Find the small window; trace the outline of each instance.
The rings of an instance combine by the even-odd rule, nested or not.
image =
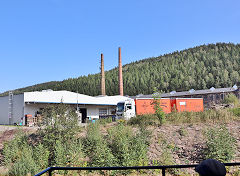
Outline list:
[[[99,116],[105,116],[109,113],[107,113],[107,108],[100,108],[99,111]]]
[[[131,104],[127,104],[126,107],[127,110],[132,109],[132,108]]]

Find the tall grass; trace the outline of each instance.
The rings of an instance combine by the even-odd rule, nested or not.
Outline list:
[[[166,124],[181,124],[208,123],[225,123],[236,120],[240,120],[240,109],[236,108],[232,110],[231,109],[213,110],[206,110],[202,112],[174,112],[167,114],[166,115]],[[158,126],[159,122],[154,114],[147,114],[145,115],[141,115],[131,118],[128,122],[129,125],[150,126]]]
[[[167,115],[166,119],[167,119],[168,124],[174,124],[191,123],[222,123],[229,122],[233,120],[237,120],[239,118],[235,116],[234,115],[230,110],[226,109],[221,109],[223,110],[206,110],[202,112],[176,112],[168,114]]]

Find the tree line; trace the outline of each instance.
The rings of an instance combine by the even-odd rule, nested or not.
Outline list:
[[[226,43],[218,43],[214,44],[203,45],[192,48],[163,55],[162,56],[149,58],[127,64],[123,66],[123,72],[124,94],[127,95],[148,94],[152,94],[155,87],[158,91],[168,92],[175,90],[176,91],[183,91],[191,89],[206,89],[212,87],[228,87],[239,83],[240,65],[240,44]],[[71,78],[61,81],[55,81],[31,86],[15,90],[14,93],[17,94],[28,91],[38,91],[46,89],[59,90],[66,90],[80,93],[95,96],[100,94],[100,74],[89,74],[89,75],[76,78]],[[106,82],[106,91],[107,95],[118,95],[118,68],[113,69],[105,72]],[[6,92],[1,95],[5,95],[8,93]]]

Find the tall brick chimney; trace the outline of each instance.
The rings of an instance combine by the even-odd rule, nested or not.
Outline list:
[[[123,95],[123,84],[122,69],[122,64],[121,51],[121,47],[119,47],[118,50],[118,54],[119,68],[119,93],[122,97]]]
[[[104,57],[102,53],[101,54],[101,95],[105,96],[106,95],[105,88],[105,80],[104,65]]]

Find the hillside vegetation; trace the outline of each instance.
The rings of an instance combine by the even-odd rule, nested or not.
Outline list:
[[[240,65],[240,44],[222,43],[218,43],[216,44],[202,45],[197,47],[175,52],[157,57],[153,57],[128,64],[123,66],[124,94],[128,95],[147,94],[153,93],[154,86],[160,91],[168,92],[173,90],[180,91],[192,89],[204,89],[212,87],[228,87],[239,83]],[[100,94],[100,74],[93,74],[86,76],[81,76],[77,78],[72,78],[57,82],[49,82],[15,90],[15,94],[21,93],[25,91],[34,91],[46,89],[59,90],[66,90],[94,96]],[[118,94],[118,72],[117,68],[115,68],[106,72],[106,93],[109,95],[114,95]]]
[[[15,138],[5,143],[3,148],[0,152],[2,161],[0,165],[6,172],[1,175],[33,175],[50,166],[72,166],[85,167],[128,166],[161,165],[193,164],[207,158],[214,158],[224,162],[239,162],[240,158],[240,148],[239,127],[240,123],[239,114],[232,111],[240,108],[217,110],[210,110],[202,112],[187,112],[166,114],[166,120],[163,125],[155,114],[135,117],[127,121],[121,119],[115,122],[110,119],[101,119],[92,124],[88,124],[85,128],[77,125],[78,118],[74,111],[67,106],[61,104],[57,106],[50,106],[43,111],[44,119],[38,130],[33,133],[26,133],[21,129],[15,136]],[[94,172],[82,171],[55,171],[60,175],[154,175],[160,175],[161,171],[157,170],[147,171],[130,171],[98,171]],[[170,169],[166,172],[171,175],[180,175],[184,176],[191,175],[195,173],[193,169]],[[239,175],[239,169],[232,167],[227,169],[231,174]]]

